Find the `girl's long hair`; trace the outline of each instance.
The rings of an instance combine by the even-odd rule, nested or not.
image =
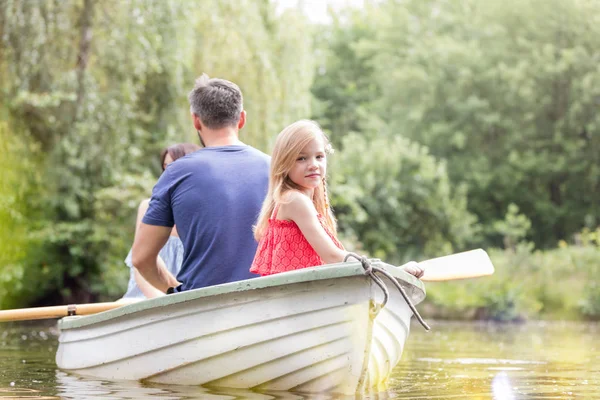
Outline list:
[[[325,152],[329,154],[333,153],[330,142],[317,123],[310,120],[300,120],[284,128],[279,134],[276,139],[271,160],[269,186],[267,195],[263,203],[254,231],[254,235],[257,241],[261,239],[267,231],[268,223],[276,204],[284,202],[283,198],[285,193],[290,190],[301,190],[289,177],[289,174],[303,148],[317,137],[321,137],[325,145]],[[329,203],[329,199],[325,177],[323,177],[323,183],[315,188],[312,200],[317,212],[323,216],[326,224],[333,234],[337,235],[337,227],[335,218]]]

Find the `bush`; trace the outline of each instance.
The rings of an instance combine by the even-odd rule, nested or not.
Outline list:
[[[36,186],[39,178],[37,174],[38,169],[35,160],[38,155],[39,151],[26,137],[18,137],[9,130],[8,124],[0,119],[0,168],[2,172],[0,176],[0,308],[14,307],[19,304],[18,294],[25,290],[32,283],[24,280],[27,269],[26,259],[32,248],[32,244],[29,240],[29,234],[37,222],[27,199]]]
[[[600,319],[600,286],[596,283],[600,259],[600,247],[589,241],[569,246],[563,242],[558,248],[545,251],[533,250],[531,245],[521,243],[513,250],[491,249],[489,253],[497,271],[491,276],[462,282],[458,281],[427,285],[430,314],[440,318],[475,318],[511,321],[530,319],[561,319],[566,320],[589,319]]]
[[[452,187],[447,176],[445,165],[428,154],[428,149],[398,135],[390,137],[382,136],[373,140],[354,134],[350,134],[343,138],[343,148],[332,157],[332,203],[338,218],[341,232],[346,236],[357,238],[370,256],[380,258],[390,262],[399,263],[425,255],[435,256],[463,249],[477,234],[476,220],[466,209],[466,192],[463,187]]]

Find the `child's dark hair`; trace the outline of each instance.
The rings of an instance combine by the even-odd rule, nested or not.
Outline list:
[[[173,161],[177,160],[177,159],[201,149],[200,145],[189,143],[179,143],[168,147],[162,150],[160,157],[162,171],[164,171],[166,167],[165,164],[166,155],[170,155]]]

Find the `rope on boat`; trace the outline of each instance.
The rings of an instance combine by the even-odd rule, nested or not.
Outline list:
[[[382,309],[385,306],[389,298],[389,290],[381,278],[375,274],[379,273],[382,274],[388,278],[396,287],[400,292],[407,304],[421,325],[428,331],[431,329],[419,314],[406,292],[393,276],[383,269],[372,265],[370,261],[367,257],[358,255],[354,253],[349,252],[344,259],[344,263],[351,257],[352,257],[359,261],[365,271],[365,274],[370,276],[373,280],[382,290],[384,295],[384,299],[381,305]]]

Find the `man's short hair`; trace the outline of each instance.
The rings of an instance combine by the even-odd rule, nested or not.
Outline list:
[[[235,84],[227,80],[215,78],[210,78],[205,73],[196,80],[194,88],[189,94],[188,99],[190,103],[190,109],[193,114],[197,115],[205,126],[211,129],[216,129],[238,124],[243,107],[243,97],[240,88]]]

